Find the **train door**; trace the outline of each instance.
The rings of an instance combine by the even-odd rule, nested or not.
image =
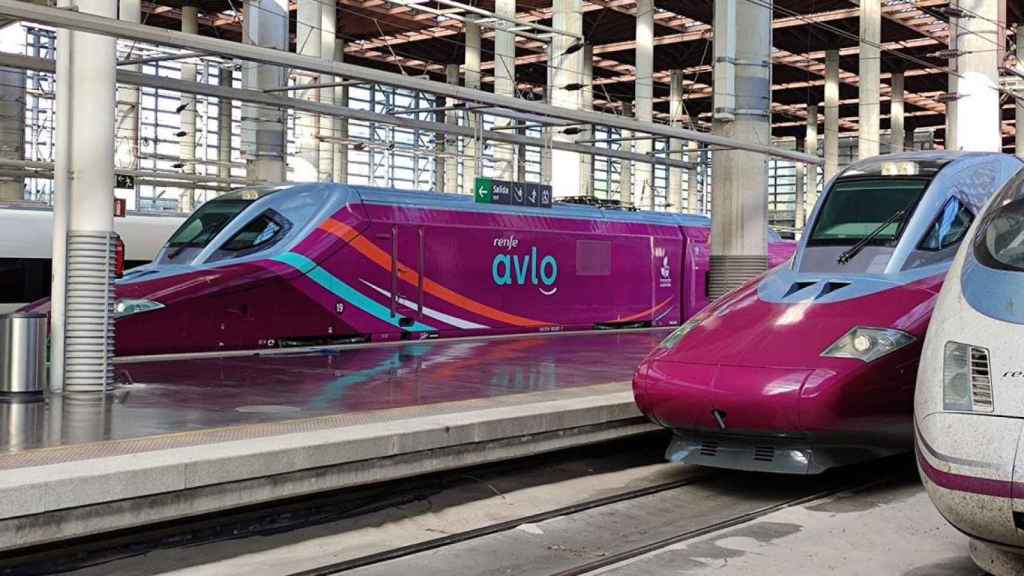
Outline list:
[[[426,268],[426,228],[420,225],[408,226],[400,226],[396,224],[392,226],[391,243],[391,285],[390,312],[403,330],[403,337],[411,336],[407,329],[415,325],[430,325],[424,313],[424,275]]]
[[[612,247],[612,274],[617,280],[613,288],[615,310],[617,317],[614,324],[621,326],[636,325],[649,325],[653,317],[654,285],[656,272],[653,259],[651,237],[642,235],[630,236],[622,236],[614,237]]]

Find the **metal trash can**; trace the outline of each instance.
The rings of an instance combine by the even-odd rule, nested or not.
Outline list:
[[[46,381],[46,353],[47,319],[44,313],[25,313],[17,312],[0,317],[0,393],[24,395],[33,394],[42,394]]]

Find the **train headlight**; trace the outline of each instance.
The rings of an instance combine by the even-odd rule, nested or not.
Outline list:
[[[899,330],[891,329],[860,327],[854,327],[837,340],[821,354],[826,357],[854,358],[869,363],[890,353],[908,345],[914,341],[914,337]]]
[[[945,343],[942,371],[943,385],[943,409],[947,411],[974,411],[991,412],[993,408],[993,393],[988,349],[952,341]]]
[[[658,348],[665,349],[669,349],[675,346],[704,319],[702,315],[695,315],[675,330],[658,345]]]
[[[143,299],[119,299],[115,304],[115,318],[118,318],[131,315],[163,308],[165,306],[159,302]]]

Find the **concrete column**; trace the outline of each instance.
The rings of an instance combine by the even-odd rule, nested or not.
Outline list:
[[[715,299],[765,271],[767,266],[768,188],[767,158],[762,154],[737,150],[716,150],[713,155],[711,258],[708,294]],[[714,103],[713,134],[770,146],[771,57],[772,17],[771,5],[731,0],[715,0],[715,30],[730,45],[729,36],[735,35],[735,57],[733,69],[735,75],[734,112],[729,115],[727,103],[732,95],[724,94],[722,86],[715,86]],[[735,12],[735,26],[724,26],[719,17]],[[719,59],[716,51],[716,67],[728,63]]]
[[[837,174],[839,169],[839,50],[827,50],[826,55],[826,72],[824,90],[824,179],[826,183]]]
[[[904,72],[894,72],[891,77],[890,122],[890,153],[898,153],[903,151],[905,137],[904,120]]]
[[[958,77],[957,73],[958,59],[954,56],[949,59],[948,66],[950,72],[947,76],[947,94],[951,97],[945,104],[946,127],[945,132],[944,148],[948,150],[959,150],[957,139],[958,125],[958,103],[956,97],[958,93]],[[958,47],[957,38],[960,33],[959,18],[950,17],[949,24],[948,48],[955,51]]]
[[[66,54],[74,59],[68,70],[70,82],[57,81],[57,91],[71,91],[72,96],[68,102],[68,115],[63,117],[69,124],[68,155],[56,169],[68,171],[70,187],[70,208],[68,217],[67,273],[64,288],[67,304],[66,315],[60,331],[63,335],[64,371],[57,382],[51,382],[51,389],[63,389],[68,392],[101,392],[113,383],[112,359],[113,355],[112,279],[113,265],[105,251],[107,239],[113,230],[114,138],[116,47],[115,38],[71,31],[69,45],[58,46],[58,54]],[[80,12],[111,18],[117,15],[117,0],[77,0],[76,4]],[[62,267],[64,255],[55,251],[54,268]],[[66,71],[59,65],[58,74]]]
[[[803,188],[805,196],[797,204],[797,212],[796,225],[797,229],[802,230],[807,216],[813,209],[818,198],[817,183],[817,166],[798,164],[803,167],[803,176],[805,180]],[[807,110],[807,122],[804,143],[804,151],[809,154],[817,155],[818,141],[818,116],[816,104],[809,104]]]
[[[117,94],[117,112],[115,120],[115,164],[117,168],[128,169],[138,169],[138,133],[140,92],[138,86],[124,85],[118,85]],[[141,23],[141,0],[120,0],[118,14],[119,20],[135,23]],[[142,70],[140,65],[121,66],[121,69],[136,72]],[[132,58],[139,55],[134,51],[126,58]],[[137,46],[134,42],[131,46]]]
[[[620,202],[624,205],[632,205],[637,200],[634,196],[633,191],[633,168],[632,161],[624,159],[620,161],[620,180],[619,184],[620,194]],[[625,151],[634,151],[633,132],[622,129],[621,136],[623,139],[621,143],[621,149]],[[622,117],[633,117],[633,104],[629,102],[624,102],[622,109]]]
[[[480,74],[481,40],[480,27],[467,16],[464,26],[465,34],[464,75],[464,87],[472,89],[480,89]],[[465,140],[463,164],[463,191],[467,194],[473,194],[475,181],[478,174],[477,170],[480,165],[481,143],[473,137]],[[466,125],[477,130],[478,115],[465,110]]]
[[[335,117],[332,123],[334,136],[341,141],[333,147],[332,178],[334,182],[344,184],[348,182],[348,145],[345,141],[348,137],[348,120],[343,118]],[[346,107],[348,106],[348,86],[335,86],[333,90],[333,98],[336,105]],[[334,61],[339,62],[344,60],[345,41],[341,39],[336,39],[334,50]],[[339,77],[335,77],[333,82],[341,82],[346,79]]]
[[[670,77],[670,125],[681,127],[684,114],[684,103],[683,99],[684,93],[684,76],[682,70],[672,70]],[[670,167],[668,182],[669,201],[672,211],[685,212],[682,188],[683,168]],[[677,160],[682,160],[683,143],[682,139],[672,138],[669,142],[669,158]]]
[[[320,154],[317,136],[318,128],[318,116],[314,113],[295,111],[294,134],[296,146],[296,154],[291,160],[294,180],[302,182],[316,181],[318,179]],[[318,59],[322,57],[320,28],[322,17],[320,0],[298,0],[296,14],[296,28],[295,47],[296,53]],[[319,83],[320,79],[305,71],[297,71],[299,75],[295,82],[298,87]],[[296,97],[308,101],[317,101],[317,89],[303,89],[295,92]]]
[[[180,93],[179,118],[181,136],[179,138],[179,158],[183,165],[182,172],[189,175],[196,174],[197,106],[195,94]],[[198,34],[197,9],[195,5],[185,4],[182,8],[181,31],[190,34]],[[195,186],[186,186],[181,190],[180,205],[183,212],[191,212],[195,207]],[[182,81],[196,82],[197,76],[196,64],[182,61],[180,65]]]
[[[588,111],[593,111],[593,48],[592,44],[586,44],[580,51],[581,70],[580,81],[583,87],[580,92],[580,109]],[[588,154],[580,155],[579,185],[580,195],[594,196],[593,179],[593,156]],[[588,125],[586,130],[577,139],[593,139],[593,125]]]
[[[915,128],[911,126],[905,129],[905,133],[904,148],[905,151],[914,151],[916,147]]]
[[[688,169],[687,180],[687,212],[697,214],[701,212],[700,205],[700,188],[698,176],[698,166],[701,159],[701,155],[698,149],[700,144],[695,141],[689,141],[687,144],[688,151],[687,158],[691,165]]]
[[[997,50],[1003,38],[998,28],[1001,15],[1000,3],[1005,0],[960,0],[957,4],[970,11],[975,17],[961,19],[957,43],[959,80],[957,90],[961,97],[957,100],[958,114],[962,112],[967,121],[956,124],[956,143],[959,149],[970,151],[1000,152],[1002,148],[999,78],[999,69],[1001,50]]]
[[[444,158],[445,164],[444,192],[451,193],[458,193],[458,149],[459,141],[458,137],[445,134],[437,135],[444,138],[446,154]],[[459,85],[459,65],[449,63],[446,67],[446,82],[455,85]],[[458,111],[449,109],[446,113],[446,123],[453,126],[458,125]],[[457,102],[449,97],[446,106],[451,107]]]
[[[862,159],[878,155],[880,138],[880,48],[879,50],[881,27],[881,0],[860,0],[860,33],[858,90],[859,96],[858,145],[858,157]]]
[[[227,178],[231,176],[233,107],[231,99],[221,98],[218,104],[218,174],[219,178]],[[228,88],[233,87],[234,70],[230,67],[222,67],[219,72],[219,86]]]
[[[635,84],[635,114],[638,121],[645,122],[653,122],[653,71],[654,29],[654,0],[638,0],[636,9],[635,56],[636,79]],[[646,162],[640,162],[635,166],[636,176],[634,183],[634,201],[652,211],[655,207],[655,198],[653,164]],[[636,153],[649,154],[653,148],[653,140],[647,138],[636,141]]]
[[[242,144],[247,164],[247,173],[250,178],[272,182],[284,181],[286,175],[285,156],[286,152],[285,111],[260,105],[246,104],[243,108],[243,127]],[[243,42],[284,51],[288,50],[289,13],[288,0],[251,0],[245,4],[245,14],[243,20]],[[243,68],[243,88],[261,90],[285,86],[287,79],[284,69],[278,66],[263,64],[247,63]]]
[[[25,160],[25,100],[26,78],[25,71],[11,68],[0,68],[0,159]],[[25,192],[24,177],[5,177],[0,180],[0,201],[24,201]],[[19,34],[23,36],[20,27],[16,27]]]
[[[515,49],[514,34],[499,28],[495,31],[494,42],[494,73],[495,77],[494,88],[495,94],[510,96],[516,96]],[[514,180],[516,172],[516,147],[511,144],[491,142],[493,153],[495,177],[504,180]],[[516,0],[495,0],[495,14],[514,19],[516,12]],[[502,118],[496,118],[495,127],[501,129],[514,123],[512,119]]]
[[[1024,100],[1017,99],[1015,109],[1015,126],[1016,130],[1015,141],[1015,152],[1018,157],[1024,158]],[[1016,32],[1016,56],[1018,64],[1018,68],[1024,67],[1024,22],[1018,25]]]
[[[334,163],[336,142],[332,138],[336,137],[333,116],[317,116],[317,143],[319,154],[317,181],[332,181],[334,174]],[[333,61],[335,57],[337,12],[337,8],[335,2],[326,2],[320,1],[320,26],[319,35],[321,59],[325,61]],[[335,102],[335,88],[321,88],[316,91],[316,96],[320,102],[329,105]],[[334,80],[332,76],[320,76],[321,82],[328,83]]]
[[[565,88],[575,84],[584,84],[581,78],[582,60],[582,49],[566,55],[566,51],[574,44],[573,38],[563,35],[557,34],[552,36],[550,48],[553,59],[549,61],[551,84],[551,105],[574,110],[580,109],[582,91],[590,89],[589,84],[582,90]],[[552,164],[562,168],[552,171],[551,183],[554,196],[574,196],[587,193],[581,187],[581,154],[564,150],[554,149],[550,152],[552,159]],[[582,36],[582,0],[554,0],[552,23],[554,28],[577,34]],[[564,134],[561,129],[551,129],[552,139],[563,142],[572,142],[576,140],[575,136]]]

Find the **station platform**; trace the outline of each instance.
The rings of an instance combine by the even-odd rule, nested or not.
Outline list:
[[[0,409],[0,551],[95,535],[315,493],[517,457],[647,432],[655,429],[634,407],[629,384],[634,367],[666,334],[665,329],[498,337],[347,346],[251,355],[212,355],[130,359],[116,364],[119,386],[108,395],[54,395],[45,402],[2,402]]]

